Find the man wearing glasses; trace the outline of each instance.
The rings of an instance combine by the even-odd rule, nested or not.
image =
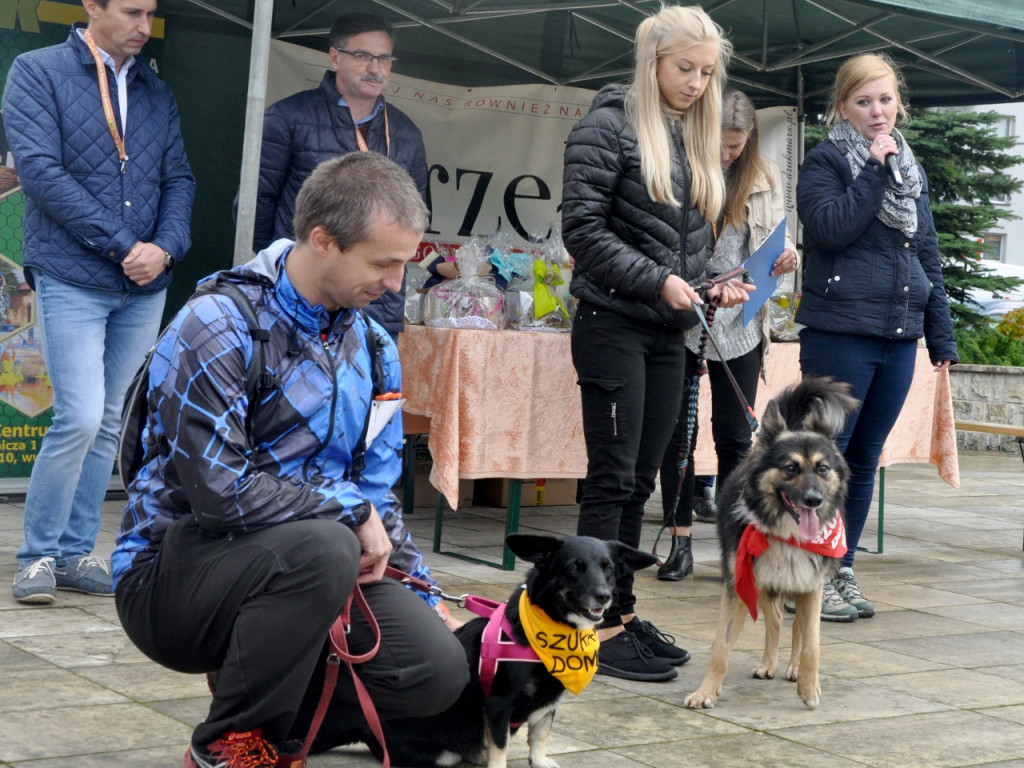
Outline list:
[[[292,221],[298,190],[315,167],[323,160],[356,151],[370,151],[385,155],[408,171],[425,201],[427,185],[427,166],[421,132],[405,114],[385,102],[383,95],[396,59],[393,54],[393,27],[377,14],[357,13],[338,17],[331,27],[329,53],[331,65],[318,88],[297,93],[270,106],[265,113],[253,248],[258,252],[280,238],[295,239]],[[372,303],[367,310],[393,337],[404,328],[405,282],[400,293],[388,293]]]

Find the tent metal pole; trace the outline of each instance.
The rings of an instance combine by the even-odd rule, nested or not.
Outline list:
[[[796,70],[797,88],[797,170],[803,161],[805,152],[805,135],[806,121],[805,98],[805,82],[802,67],[797,66]],[[798,216],[794,230],[794,240],[797,245],[802,248],[802,226]],[[799,269],[794,276],[794,290],[798,296],[802,291],[802,280],[803,270]]]
[[[255,0],[249,79],[240,179],[238,209],[233,261],[234,266],[251,260],[262,134],[263,115],[265,106],[268,75],[269,52],[274,4],[274,0]]]

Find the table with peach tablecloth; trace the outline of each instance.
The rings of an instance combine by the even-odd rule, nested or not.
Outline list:
[[[578,478],[586,475],[586,460],[579,390],[571,358],[569,333],[466,330],[408,325],[399,340],[403,372],[404,411],[430,418],[428,445],[433,461],[430,479],[454,509],[458,503],[459,478]],[[951,394],[948,373],[934,374],[925,349],[918,349],[917,369],[907,403],[882,453],[882,466],[900,463],[933,463],[940,477],[953,487],[960,487]],[[768,382],[760,387],[755,410],[760,415],[772,395],[799,378],[799,344],[781,343],[773,345],[768,360]],[[710,429],[710,396],[704,379],[699,406],[700,430],[695,462],[698,474],[715,474],[716,464]]]

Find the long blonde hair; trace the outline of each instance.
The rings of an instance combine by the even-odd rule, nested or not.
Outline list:
[[[745,223],[745,208],[749,197],[759,177],[763,176],[774,189],[774,182],[767,163],[760,154],[758,122],[754,105],[744,93],[734,90],[729,90],[723,95],[722,133],[734,131],[743,133],[747,137],[744,149],[732,163],[725,202],[726,221],[738,229]]]
[[[718,50],[718,57],[709,83],[701,97],[681,114],[683,144],[691,167],[691,201],[708,221],[717,219],[725,200],[725,185],[720,165],[722,93],[732,46],[724,37],[721,29],[700,6],[663,6],[660,12],[642,21],[636,32],[634,77],[626,99],[626,114],[637,134],[642,174],[649,196],[656,202],[680,205],[672,190],[670,135],[657,78],[657,67],[660,58],[708,42],[716,43]]]
[[[896,93],[898,114],[902,122],[909,121],[909,115],[902,97],[905,84],[899,69],[891,58],[884,54],[870,53],[856,56],[845,61],[837,72],[826,116],[826,124],[831,127],[843,121],[839,106],[843,102],[856,90],[871,81],[883,77],[891,77]]]

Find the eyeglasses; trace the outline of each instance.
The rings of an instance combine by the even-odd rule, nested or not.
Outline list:
[[[335,48],[338,52],[352,56],[359,65],[368,66],[372,61],[376,61],[381,67],[388,68],[394,65],[397,61],[397,57],[389,54],[374,55],[365,51],[350,51],[338,48]]]

